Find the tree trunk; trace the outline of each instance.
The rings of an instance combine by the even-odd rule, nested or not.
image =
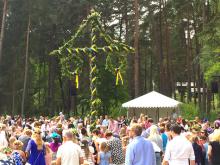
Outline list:
[[[207,108],[206,112],[208,117],[210,117],[211,107],[212,94],[210,89],[211,88],[207,87]]]
[[[8,0],[3,0],[4,4],[3,10],[2,23],[1,27],[0,42],[0,63],[1,65],[2,58],[2,54],[3,42],[4,36],[5,26],[6,18],[7,10],[7,6]]]
[[[167,75],[166,80],[167,80],[166,87],[166,95],[170,97],[172,97],[173,87],[173,79],[171,67],[172,63],[171,59],[170,42],[170,32],[169,25],[167,19],[167,14],[165,9],[163,13],[164,13],[165,27],[165,42],[166,58],[166,70],[167,74],[165,75]],[[164,0],[163,2],[163,6],[166,6],[166,2]]]
[[[189,12],[189,8],[187,14],[188,14],[187,23],[187,39],[186,37],[187,45],[187,54],[186,58],[187,62],[187,101],[188,103],[191,102],[191,45],[190,30],[191,30],[190,27],[190,21]]]
[[[55,78],[54,79],[55,75],[55,57],[51,57],[53,56],[49,57],[49,67],[48,82],[48,96],[47,105],[48,103],[47,107],[48,105],[49,114],[52,115],[54,114],[54,100],[53,102],[54,96],[54,88],[55,88],[54,84]]]
[[[41,85],[40,81],[41,83],[42,69],[42,64],[40,60],[40,57],[39,60],[39,72],[38,83],[39,81],[38,86],[38,109],[40,112],[41,104]]]
[[[140,86],[139,81],[139,2],[138,0],[134,0],[134,4],[135,18],[135,23],[134,38],[134,42],[135,54],[134,59],[135,57],[134,62],[134,85],[135,93],[135,97],[139,96],[139,84]]]
[[[48,90],[47,107],[50,115],[54,115],[55,109],[54,96],[55,98],[55,82],[56,72],[57,62],[56,57],[52,56],[49,57],[48,66],[49,71],[48,76]],[[51,32],[51,39],[50,37],[51,43],[51,49],[54,49],[55,45],[55,43],[53,42],[56,38],[56,25],[53,25]]]
[[[15,102],[16,90],[16,86],[15,88],[16,83],[15,78],[16,80],[15,75],[15,71],[13,74],[12,90],[12,115],[15,115]]]
[[[203,81],[202,84],[203,88],[202,103],[202,109],[201,114],[202,112],[202,117],[204,117],[206,112],[207,98],[207,86],[205,81],[203,77],[202,80]]]
[[[66,107],[65,97],[63,85],[63,81],[61,75],[61,73],[59,73],[59,78],[58,76],[59,81],[60,89],[62,99],[64,112],[67,111],[67,105]]]
[[[163,13],[162,6],[162,2],[163,4],[162,0],[160,0],[160,4],[158,5],[160,5],[159,18],[159,42],[158,46],[159,46],[158,48],[160,56],[159,61],[160,65],[159,74],[159,92],[163,93],[161,94],[166,94],[166,90],[164,82],[166,82],[166,76],[167,78],[166,71],[165,62],[163,48],[163,21],[162,23],[163,19],[163,16],[162,11]]]
[[[201,86],[201,82],[200,67],[199,61],[198,60],[196,67],[195,65],[195,70],[194,72],[195,76],[195,80],[196,86],[195,91],[197,88],[197,90],[198,96],[197,94],[198,100],[198,105],[200,110],[201,108],[201,90],[200,92]],[[199,59],[200,50],[198,38],[198,32],[196,24],[197,26],[197,20],[195,16],[195,14],[193,14],[194,23],[193,25],[195,32],[195,54],[196,52],[195,56],[196,56],[195,58]]]
[[[29,43],[30,27],[30,17],[29,15],[28,24],[27,30],[26,41],[26,47],[25,62],[25,70],[24,81],[23,92],[22,97],[21,110],[21,114],[23,118],[24,116],[24,110],[25,100],[27,85],[28,73],[28,69],[29,53]]]
[[[128,80],[128,92],[132,99],[133,97],[134,99],[134,75],[133,77],[134,73],[134,68],[133,68],[134,66],[132,60],[133,62],[133,55],[128,55],[127,57],[127,61],[128,65],[126,73],[127,73],[126,76]],[[124,13],[125,29],[125,41],[128,45],[129,41],[130,43],[129,38],[129,27],[128,10],[128,4],[127,0],[125,1],[124,10],[122,10],[126,12]]]

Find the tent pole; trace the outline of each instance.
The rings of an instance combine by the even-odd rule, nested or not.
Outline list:
[[[159,123],[159,108],[157,108],[157,119]]]

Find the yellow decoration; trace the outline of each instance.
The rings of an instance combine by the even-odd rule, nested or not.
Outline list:
[[[129,52],[129,50],[126,46],[122,47],[128,52]]]
[[[104,46],[102,49],[105,53],[106,51],[105,47]]]
[[[96,101],[95,99],[93,102],[92,100],[92,105],[95,105]]]
[[[122,85],[123,85],[123,79],[121,73],[119,69],[116,69],[116,85],[120,84],[119,83],[119,79],[120,80]]]
[[[94,35],[92,38],[93,43],[96,39],[96,36]]]
[[[96,79],[96,78],[95,76],[92,80],[93,83]]]
[[[94,55],[91,59],[92,63],[94,61],[96,57]]]
[[[86,55],[87,51],[86,53],[86,48],[83,48],[83,51]]]
[[[92,74],[95,70],[97,68],[95,67],[97,66],[94,66],[91,71]]]
[[[76,87],[78,90],[79,86],[79,76],[76,72],[75,75],[75,81]]]
[[[108,46],[108,47],[111,52],[113,52],[113,50],[111,46]]]
[[[92,94],[93,96],[96,92],[96,88],[92,90]]]
[[[77,54],[79,54],[79,48],[74,49],[76,50]]]

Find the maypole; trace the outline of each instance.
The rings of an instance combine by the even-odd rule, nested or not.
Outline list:
[[[69,78],[71,80],[75,81],[77,87],[78,87],[79,81],[78,75],[82,74],[82,67],[84,62],[83,57],[88,55],[89,59],[89,66],[90,70],[89,74],[90,86],[90,113],[89,115],[93,118],[99,114],[99,108],[101,104],[101,100],[98,96],[97,85],[99,74],[97,67],[97,56],[101,55],[104,56],[106,61],[105,68],[109,70],[113,74],[115,74],[116,78],[116,85],[119,85],[119,80],[123,85],[122,73],[121,75],[121,70],[124,66],[126,60],[125,53],[135,52],[133,48],[123,43],[113,39],[107,34],[105,32],[101,24],[100,18],[100,14],[92,10],[91,14],[82,23],[77,31],[74,36],[62,46],[58,50],[54,50],[50,55],[54,55],[58,57],[60,61],[62,75]],[[87,47],[80,48],[80,47],[76,48],[76,40],[81,36],[83,36],[83,32],[87,29],[86,27],[90,27],[90,43],[92,44]],[[102,45],[104,42],[106,45],[99,46],[97,41],[103,39]],[[113,59],[117,59],[117,63],[113,62]]]

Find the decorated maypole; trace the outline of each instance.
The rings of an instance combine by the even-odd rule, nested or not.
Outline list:
[[[82,74],[82,67],[84,62],[83,57],[88,55],[89,59],[89,66],[90,70],[89,74],[90,86],[90,114],[89,114],[92,118],[98,115],[101,102],[101,99],[98,97],[97,84],[99,73],[97,67],[97,57],[101,55],[104,56],[106,61],[105,68],[111,72],[111,73],[116,75],[116,85],[119,85],[119,81],[123,85],[123,81],[121,71],[124,66],[126,59],[125,53],[134,52],[133,48],[123,43],[113,39],[107,34],[105,32],[101,24],[100,18],[100,14],[92,10],[91,14],[82,23],[77,31],[74,36],[62,46],[58,50],[54,50],[51,54],[57,56],[60,61],[62,75],[67,77],[76,83],[77,89],[79,85],[79,75]],[[88,28],[91,35],[90,41],[91,45],[83,48],[76,47],[77,43],[77,39],[82,36],[83,36],[83,32],[88,31]],[[102,46],[99,46],[99,44],[101,40]],[[103,44],[107,44],[104,47]]]
[[[96,58],[97,54],[94,50],[94,52],[91,52],[89,56],[90,74],[90,91],[91,95],[90,102],[90,109],[93,115],[96,115],[98,111],[99,110],[97,110],[101,101],[100,100],[97,96],[97,71]],[[94,23],[95,22],[92,22],[91,37],[91,48],[95,48],[93,49],[96,50],[96,40],[97,42],[96,29]]]

